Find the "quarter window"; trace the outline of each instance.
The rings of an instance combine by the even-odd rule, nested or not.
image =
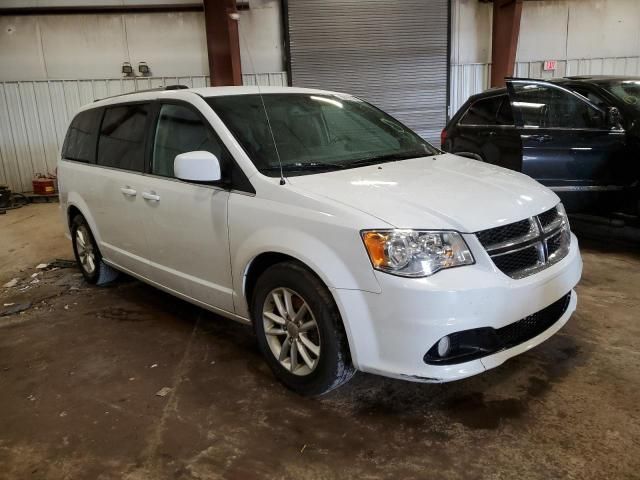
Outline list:
[[[106,109],[100,132],[100,136],[98,148],[98,165],[143,172],[144,168],[144,153],[146,125],[149,115],[149,104],[131,104]]]
[[[479,100],[473,103],[461,120],[459,124],[466,125],[497,125],[497,115],[503,99],[502,95]]]
[[[210,128],[195,111],[190,108],[181,105],[165,104],[161,108],[157,124],[153,151],[152,166],[152,173],[158,175],[169,177],[174,177],[174,159],[179,154],[192,151],[207,151],[214,154],[222,162],[223,149],[219,141]]]
[[[593,107],[583,100],[567,91],[553,86],[521,83],[513,83],[514,95],[512,104],[514,111],[519,111],[524,126],[528,126],[540,128],[592,128],[602,129],[606,128],[604,116],[601,111]]]
[[[89,163],[95,163],[96,143],[97,133],[102,113],[102,109],[93,109],[78,113],[71,123],[63,146],[62,154],[62,158]]]

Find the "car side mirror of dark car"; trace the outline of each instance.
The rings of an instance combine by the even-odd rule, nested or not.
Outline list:
[[[612,128],[621,129],[622,127],[622,117],[618,108],[613,106],[607,108],[606,117],[607,125]]]

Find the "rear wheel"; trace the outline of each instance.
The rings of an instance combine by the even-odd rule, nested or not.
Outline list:
[[[289,388],[303,395],[321,395],[347,382],[356,372],[352,365],[346,336],[338,310],[328,289],[317,277],[301,265],[293,262],[286,262],[271,266],[258,280],[252,302],[253,321],[259,347],[275,376]]]
[[[71,231],[74,254],[79,267],[86,280],[90,283],[100,285],[108,283],[116,279],[118,275],[118,272],[104,263],[103,259],[94,237],[86,220],[80,213],[74,217],[71,226]]]

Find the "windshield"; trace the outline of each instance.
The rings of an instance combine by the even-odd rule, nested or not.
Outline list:
[[[316,94],[269,94],[262,95],[274,137],[270,133],[261,98],[258,94],[210,97],[205,99],[226,125],[259,170],[266,175],[279,176],[280,172],[279,154],[283,169],[289,175],[297,175],[432,155],[439,153],[436,149],[405,126],[373,106],[352,96]]]
[[[613,82],[601,86],[605,89],[631,107],[640,113],[640,80],[620,80],[622,81]]]

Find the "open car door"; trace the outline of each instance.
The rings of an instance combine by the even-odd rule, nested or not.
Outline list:
[[[601,192],[619,192],[626,187],[629,180],[625,175],[626,149],[626,135],[624,129],[603,110],[581,95],[551,82],[523,79],[508,79],[507,86],[516,125],[521,137],[523,150],[522,161],[522,171],[558,193],[572,210],[588,209],[601,199]],[[595,195],[584,195],[591,192]]]

